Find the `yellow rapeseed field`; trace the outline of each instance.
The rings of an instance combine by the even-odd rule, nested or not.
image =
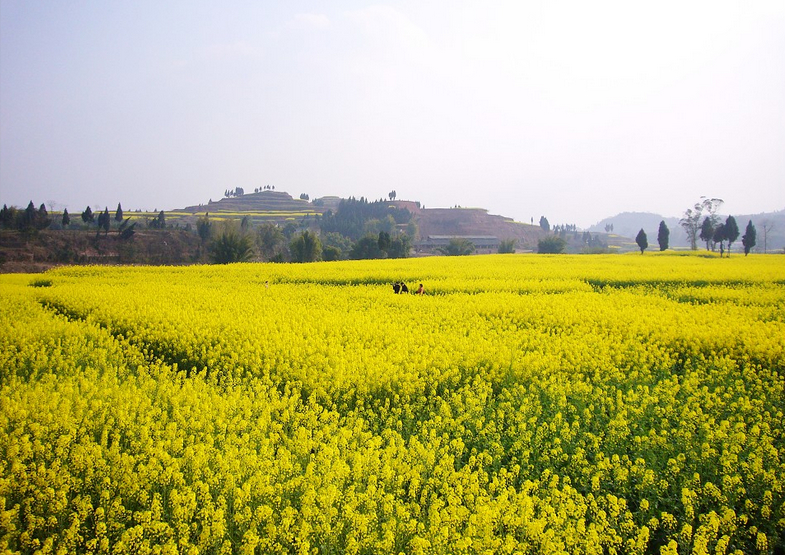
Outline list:
[[[172,267],[69,267],[38,275],[0,275],[0,551],[16,553],[196,554],[201,553],[467,553],[550,554],[661,553],[665,554],[782,553],[785,548],[785,262],[781,256],[717,257],[648,254],[595,256],[509,255],[323,263]],[[411,294],[394,295],[391,283],[403,280]],[[424,295],[412,294],[422,282]]]

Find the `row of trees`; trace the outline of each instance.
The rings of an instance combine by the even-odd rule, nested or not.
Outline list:
[[[9,207],[5,204],[0,212],[0,228],[24,231],[31,231],[44,229],[50,226],[52,221],[43,202],[37,210],[32,200],[29,204],[25,210],[20,210],[15,207]]]
[[[686,234],[691,246],[691,250],[697,250],[698,239],[702,238],[701,233],[704,225],[712,229],[719,224],[719,216],[716,214],[724,202],[722,199],[701,197],[701,201],[696,203],[693,207],[686,210],[679,222]]]
[[[4,205],[0,213],[0,226],[4,229],[11,229],[25,231],[46,229],[52,225],[54,220],[49,214],[43,202],[37,210],[31,200],[27,207],[24,211]],[[99,229],[108,230],[111,224],[111,216],[107,208],[96,216],[89,206],[81,213],[82,223],[91,224],[97,223]],[[71,217],[66,207],[63,212],[60,221],[62,227],[67,228],[72,224]],[[119,203],[113,219],[119,222],[123,222],[123,211]]]
[[[196,221],[196,231],[200,237],[204,256],[221,263],[260,258],[264,260],[306,262],[316,260],[334,260],[350,258],[399,258],[408,256],[411,250],[411,241],[416,232],[408,210],[391,207],[382,201],[370,202],[362,198],[358,200],[351,198],[341,202],[335,213],[329,211],[324,218],[304,218],[300,225],[290,222],[281,227],[268,223],[254,229],[250,218],[245,216],[240,223],[229,223],[214,228],[207,214]],[[122,206],[119,202],[113,218],[108,209],[94,212],[89,206],[75,219],[67,211],[63,210],[61,224],[63,228],[73,227],[81,217],[80,227],[88,226],[106,234],[115,226],[123,238],[130,238],[134,233],[135,224],[124,218]],[[25,211],[5,206],[0,213],[0,226],[5,229],[31,230],[44,229],[54,224],[43,203],[37,210],[32,202]],[[157,216],[146,221],[146,227],[153,229],[164,229],[167,225],[164,211],[160,211]],[[242,190],[234,190],[226,194],[242,194]]]
[[[4,205],[0,213],[0,228],[27,232],[46,229],[50,227],[59,227],[65,229],[73,227],[81,222],[80,227],[92,228],[94,226],[98,233],[102,231],[107,235],[113,225],[122,238],[130,238],[134,233],[136,222],[132,223],[130,218],[126,218],[120,202],[112,215],[107,206],[103,212],[94,212],[89,205],[79,215],[78,219],[74,220],[66,208],[59,217],[59,220],[48,213],[43,203],[37,210],[31,200],[25,211]],[[164,229],[166,225],[165,211],[159,211],[156,217],[146,221],[147,227],[151,229]]]
[[[375,224],[376,228],[371,230],[377,233],[383,231],[393,233],[399,225],[409,225],[412,221],[412,214],[405,208],[393,207],[383,200],[369,201],[362,197],[358,200],[353,197],[341,200],[335,212],[328,210],[319,221],[320,230],[325,233],[338,233],[349,238],[354,241],[359,241]],[[414,235],[410,231],[409,235]]]
[[[715,223],[719,220],[712,209],[709,216],[704,219],[700,229],[699,238],[706,242],[707,250],[715,250],[715,245],[719,245],[721,258],[724,254],[726,243],[728,255],[730,257],[731,246],[739,237],[739,229],[734,216],[728,216],[724,223]],[[757,231],[751,220],[747,224],[742,240],[745,256],[749,254],[752,248],[756,245]],[[659,225],[657,240],[661,251],[668,250],[670,230],[662,220]],[[640,228],[635,240],[642,254],[648,247],[648,239],[644,230]],[[690,216],[691,222],[695,222],[694,211]],[[711,204],[715,202],[719,199],[710,199]],[[712,204],[709,209],[715,208]]]
[[[705,242],[707,250],[715,251],[718,245],[723,256],[726,243],[729,255],[733,243],[738,239],[739,229],[734,217],[729,215],[723,224],[720,219],[718,211],[724,203],[723,199],[702,197],[702,200],[686,210],[679,222],[689,239],[692,250],[697,250],[698,240]],[[757,231],[751,220],[747,224],[742,240],[746,256],[756,244],[757,238]]]
[[[340,234],[333,232],[318,232],[308,229],[297,231],[297,227],[292,224],[282,227],[272,223],[265,223],[252,230],[248,219],[238,224],[234,222],[223,222],[218,226],[214,226],[207,213],[197,221],[196,228],[211,261],[222,264],[260,259],[271,262],[296,262],[331,261],[349,258],[354,259],[401,258],[409,256],[411,248],[411,238],[405,233],[391,234],[383,230],[376,234],[368,233],[355,242]]]
[[[568,243],[568,233],[572,233],[573,238],[572,243],[582,243],[581,249],[585,252],[605,252],[607,249],[607,244],[603,242],[599,235],[593,235],[587,231],[579,232],[577,225],[573,224],[559,224],[551,226],[546,216],[541,216],[539,223],[540,229],[553,234],[543,238],[538,241],[538,245],[537,252],[545,254],[560,254],[566,251]],[[606,232],[610,230],[606,226]]]

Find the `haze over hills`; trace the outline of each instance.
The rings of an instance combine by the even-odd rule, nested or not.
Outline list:
[[[515,239],[518,252],[536,251],[539,240],[547,234],[539,225],[539,221],[517,222],[507,216],[490,214],[485,208],[425,208],[417,201],[377,199],[387,206],[408,210],[412,215],[416,227],[406,230],[416,248],[425,250],[448,237],[462,237],[472,241],[477,248],[476,252],[495,252],[500,242]],[[229,191],[219,200],[166,211],[166,220],[169,226],[195,229],[198,218],[207,213],[220,219],[244,218],[254,226],[267,222],[284,226],[295,224],[301,229],[319,229],[318,219],[329,211],[336,212],[343,199],[336,196],[327,196],[311,200],[305,195],[295,199],[286,191],[260,190],[252,192]],[[670,231],[669,247],[679,249],[689,248],[689,241],[677,217],[666,217],[650,212],[623,212],[602,220],[585,230],[568,225],[568,234],[563,236],[568,242],[568,252],[622,252],[638,249],[633,239],[641,228],[646,232],[651,248],[656,248],[659,223],[664,220]],[[754,252],[785,252],[785,210],[758,214],[734,214],[741,234],[750,219],[756,227],[757,243]],[[552,228],[571,223],[558,221],[558,216],[546,214]],[[129,216],[145,219],[155,215],[128,212]],[[720,213],[719,217],[723,222],[727,216]]]
[[[433,208],[423,209],[418,202],[396,200],[389,203],[410,209],[419,221],[422,238],[429,235],[496,236],[500,238],[516,238],[521,248],[533,248],[541,232],[536,222],[517,222],[503,215],[492,215],[484,208]],[[238,196],[224,198],[204,205],[191,206],[174,212],[233,211],[296,211],[302,213],[320,214],[337,208],[341,198],[335,196],[319,198],[312,201],[292,198],[288,193],[280,191],[259,191]],[[647,212],[623,212],[604,219],[588,228],[591,234],[606,234],[612,228],[611,234],[632,240],[641,228],[645,231],[651,245],[655,245],[660,220],[665,222],[670,231],[670,248],[689,248],[689,240],[677,217],[665,217],[659,214]],[[775,252],[785,250],[785,210],[758,214],[733,214],[742,233],[750,219],[756,227],[758,235],[756,252]],[[555,218],[549,222],[553,225],[562,223]],[[719,214],[723,222],[728,214]]]

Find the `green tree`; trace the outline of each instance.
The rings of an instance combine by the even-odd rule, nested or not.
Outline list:
[[[210,237],[212,229],[212,224],[209,219],[208,213],[205,213],[205,215],[197,219],[196,225],[197,231],[202,243],[205,244]]]
[[[13,206],[10,210],[5,203],[0,211],[0,225],[4,228],[12,228],[14,223],[15,215],[15,209]]]
[[[120,222],[122,222],[124,218],[123,211],[120,203],[118,203],[118,204],[115,215],[115,221]]]
[[[728,216],[725,223],[725,238],[728,243],[728,258],[730,255],[731,247],[733,243],[738,239],[739,235],[739,229],[735,219],[733,216]]]
[[[156,218],[148,222],[148,227],[152,229],[163,229],[166,227],[164,210],[159,212]]]
[[[99,214],[98,219],[98,227],[99,233],[102,228],[105,232],[107,235],[110,228],[111,223],[111,219],[110,215],[108,211],[108,206],[103,213]]]
[[[292,239],[289,246],[293,261],[302,263],[307,262],[313,262],[321,259],[322,246],[318,236],[313,232],[306,230]]]
[[[209,255],[212,261],[219,264],[225,264],[249,261],[253,256],[253,251],[251,238],[246,234],[240,232],[235,225],[227,223],[211,242],[208,248]]]
[[[659,225],[658,234],[657,238],[660,250],[661,251],[667,250],[669,246],[669,229],[663,219]]]
[[[712,198],[700,197],[703,199],[701,203],[701,207],[710,215],[706,216],[711,220],[713,226],[720,224],[720,219],[717,213],[719,209],[724,203],[723,199],[716,198]]]
[[[323,249],[323,259],[324,257],[324,251],[326,251],[327,247],[334,247],[340,252],[341,258],[345,258],[351,252],[354,243],[350,238],[335,232],[330,232],[324,233],[324,232],[320,234],[320,240],[322,241]]]
[[[720,248],[721,256],[722,257],[724,253],[724,243],[726,239],[726,231],[725,224],[720,224],[714,228],[714,232],[712,238],[713,243],[717,244],[718,243],[720,244]]]
[[[408,224],[412,219],[412,215],[407,209],[394,206],[382,200],[370,202],[363,198],[358,199],[350,198],[341,201],[336,211],[329,210],[320,218],[321,233],[338,232],[356,241],[370,233],[376,234],[380,231],[386,231],[392,235],[398,225]]]
[[[550,230],[550,225],[546,217],[545,216],[541,216],[539,223],[540,226],[544,231],[549,232]]]
[[[70,216],[67,210],[67,208],[65,208],[63,212],[62,219],[62,226],[65,228],[69,226],[70,224]]]
[[[449,256],[464,256],[472,254],[475,250],[475,245],[470,241],[464,238],[452,238],[447,245],[438,249],[443,254]]]
[[[82,213],[81,216],[83,222],[86,223],[91,223],[94,221],[95,217],[89,205]]]
[[[128,240],[134,235],[135,231],[136,222],[131,223],[131,218],[126,218],[120,225],[118,229],[119,233],[122,240]]]
[[[515,253],[517,240],[515,238],[506,239],[501,241],[498,248],[498,254],[508,254]]]
[[[647,236],[644,230],[640,229],[635,239],[636,243],[640,249],[642,255],[648,247],[648,241]]]
[[[52,221],[48,214],[48,212],[44,203],[42,203],[39,207],[37,214],[36,223],[36,227],[39,229],[43,229],[48,228]]]
[[[702,206],[700,203],[696,203],[693,208],[687,208],[679,222],[689,239],[692,250],[697,250],[697,241],[699,233],[699,228],[702,212]]]
[[[742,238],[742,243],[744,247],[745,256],[748,255],[751,250],[756,244],[756,229],[751,220],[750,219],[745,229],[745,233]]]
[[[336,261],[341,259],[342,255],[342,250],[335,246],[329,245],[323,248],[322,255],[322,259],[325,261]]]
[[[381,218],[367,220],[364,224],[364,230],[365,234],[377,234],[381,232],[387,233],[388,235],[393,233],[396,228],[396,220],[389,214]]]
[[[31,199],[27,207],[22,215],[22,220],[21,229],[29,231],[37,228],[38,213]]]
[[[286,239],[280,227],[272,223],[264,223],[258,227],[256,236],[261,255],[264,260],[271,260],[280,255],[286,250]]]
[[[556,235],[552,235],[539,240],[538,243],[538,253],[545,254],[560,254],[564,252],[566,248],[566,241],[562,238]]]
[[[387,253],[389,258],[403,258],[408,257],[411,247],[411,241],[408,235],[404,234],[399,234],[391,240]]]
[[[697,250],[697,241],[702,230],[701,218],[704,211],[708,212],[708,217],[711,223],[712,227],[716,227],[718,220],[717,212],[723,203],[723,199],[701,197],[703,200],[685,211],[679,222],[682,227],[685,231],[690,242],[692,250]]]
[[[710,250],[710,245],[713,241],[714,230],[715,224],[712,220],[708,215],[703,221],[700,230],[700,239],[706,243],[706,247],[707,251]]]
[[[391,244],[391,240],[389,232],[384,231],[380,231],[378,237],[378,241],[379,249],[385,253],[389,250]]]
[[[297,231],[297,225],[292,222],[289,222],[283,227],[282,232],[286,239],[291,239]]]
[[[376,259],[382,257],[382,252],[379,248],[378,239],[375,235],[366,235],[356,242],[352,248],[350,253],[350,257],[357,260],[362,259]]]

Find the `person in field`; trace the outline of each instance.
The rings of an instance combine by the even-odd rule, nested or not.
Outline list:
[[[401,282],[401,288],[400,292],[403,293],[407,293],[410,291],[404,282]]]
[[[423,295],[424,291],[424,288],[422,283],[420,283],[419,286],[418,291],[417,289],[416,294],[421,295]]]
[[[395,282],[393,285],[393,290],[395,294],[399,294],[401,289],[401,286],[399,282]]]

